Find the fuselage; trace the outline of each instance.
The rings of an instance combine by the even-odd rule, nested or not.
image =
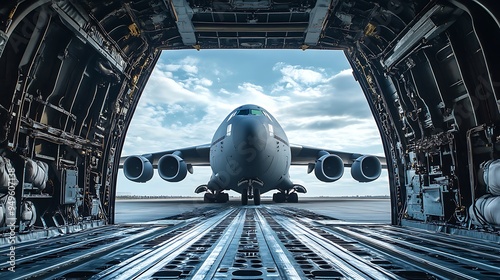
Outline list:
[[[261,107],[254,105],[244,105],[237,108],[228,115],[216,131],[212,140],[210,152],[210,163],[213,173],[208,185],[209,189],[216,190],[233,190],[240,193],[251,185],[259,188],[261,193],[274,189],[289,189],[293,187],[289,177],[289,170],[291,159],[291,149],[286,134],[274,117]]]

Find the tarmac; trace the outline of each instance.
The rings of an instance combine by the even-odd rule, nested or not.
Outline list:
[[[284,203],[276,204],[269,198],[262,197],[261,207],[271,204],[286,207],[291,207],[303,210],[307,210],[317,214],[327,216],[339,220],[356,223],[390,223],[390,202],[389,198],[355,198],[333,197],[303,197],[299,198],[299,203]],[[241,207],[239,198],[235,197],[231,197],[229,202],[224,204],[210,203],[204,203],[202,198],[195,197],[193,198],[151,199],[133,199],[117,200],[116,204],[115,223],[137,223],[169,218],[173,216],[192,211],[203,212],[225,207],[229,204],[235,207]],[[249,201],[249,205],[252,206],[252,201]]]

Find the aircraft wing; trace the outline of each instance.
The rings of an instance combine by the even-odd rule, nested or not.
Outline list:
[[[363,154],[344,152],[337,151],[333,150],[311,147],[299,145],[291,144],[291,165],[307,165],[311,163],[315,163],[319,156],[318,156],[321,151],[325,151],[331,154],[334,154],[340,157],[343,161],[345,167],[350,167],[357,158],[363,156]],[[387,166],[385,157],[376,156],[380,161],[383,168]]]
[[[142,156],[149,159],[152,164],[154,168],[157,168],[158,160],[163,156],[167,154],[172,154],[176,152],[180,152],[182,157],[187,164],[194,166],[209,166],[210,164],[209,158],[211,143],[202,145],[184,148],[172,150],[163,151],[154,153],[147,154],[143,154]],[[125,160],[128,156],[124,156],[120,158],[120,162],[119,167],[122,168]]]

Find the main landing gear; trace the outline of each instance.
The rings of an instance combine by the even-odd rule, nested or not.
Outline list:
[[[290,202],[291,203],[297,203],[298,201],[298,196],[296,192],[283,191],[273,194],[273,202],[278,203]]]
[[[207,185],[200,185],[202,186],[198,186],[195,190],[195,193],[199,194],[200,193],[205,192],[204,197],[204,202],[211,203],[224,203],[228,202],[229,198],[228,194],[223,192],[223,190],[217,191],[213,191],[209,189],[208,189]]]
[[[226,193],[220,192],[212,193],[206,192],[204,195],[204,202],[213,203],[224,203],[228,202],[229,198],[229,195]]]
[[[254,205],[260,205],[261,201],[260,187],[255,187],[254,184],[257,184],[262,187],[263,183],[259,180],[255,180],[249,179],[250,180],[245,180],[240,182],[238,185],[245,184],[247,184],[247,188],[243,188],[241,195],[241,201],[242,205],[247,205],[248,203],[248,199],[253,199],[254,203]]]
[[[294,185],[292,189],[284,190],[280,190],[280,192],[273,194],[273,201],[277,203],[282,203],[286,202],[293,203],[298,203],[298,194],[296,193],[306,193],[307,191],[304,186],[298,185]]]

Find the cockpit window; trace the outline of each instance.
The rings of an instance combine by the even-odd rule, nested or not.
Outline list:
[[[259,116],[263,115],[263,111],[262,110],[254,109],[241,109],[235,114],[238,115],[250,115]]]
[[[250,110],[252,115],[256,115],[258,116],[263,115],[263,112],[261,110],[257,110],[251,109],[253,110]]]

